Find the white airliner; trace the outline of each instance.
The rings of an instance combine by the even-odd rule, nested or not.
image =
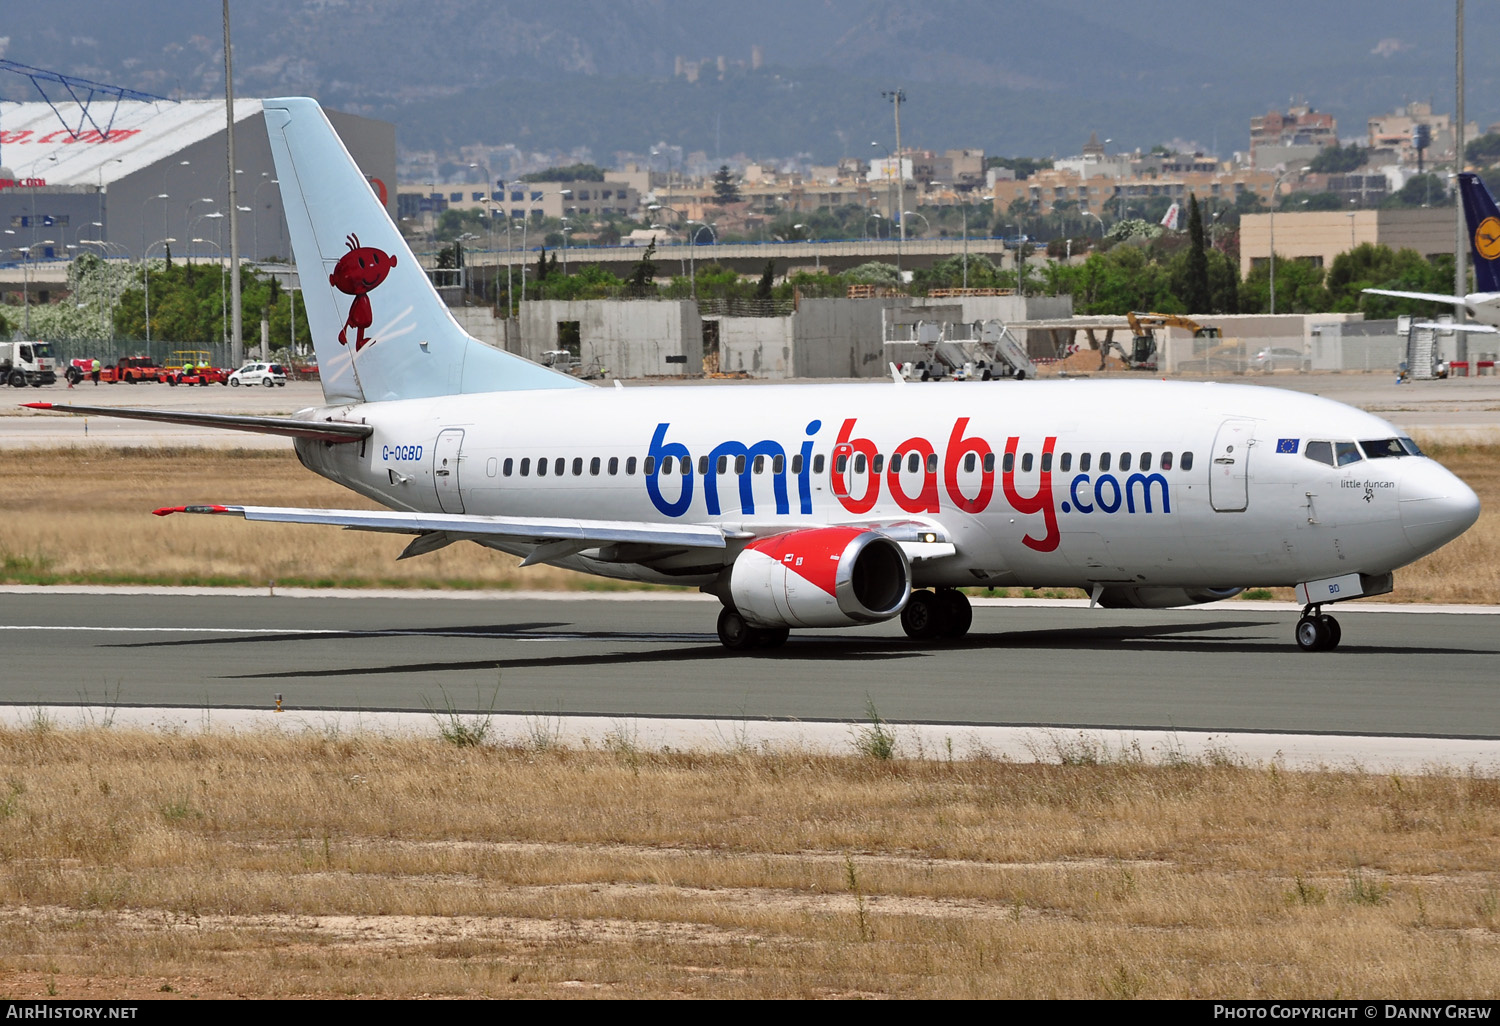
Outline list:
[[[899,618],[909,636],[933,641],[965,634],[973,618],[963,586],[1076,587],[1104,606],[1167,607],[1224,599],[1246,586],[1295,585],[1306,608],[1294,636],[1304,650],[1332,649],[1341,635],[1325,604],[1391,591],[1393,571],[1461,535],[1479,516],[1476,494],[1383,419],[1328,400],[1262,387],[1144,381],[1000,382],[928,387],[900,383],[744,387],[598,388],[474,341],[453,320],[314,100],[266,100],[265,117],[322,375],[326,404],[284,419],[27,403],[34,408],[216,426],[289,435],[304,466],[388,507],[378,511],[226,505],[169,507],[156,512],[214,514],[414,535],[402,558],[467,540],[524,558],[618,579],[695,586],[722,599],[718,636],[731,649],[774,647],[794,628],[849,626]]]
[[[1463,172],[1459,176],[1459,185],[1466,222],[1469,231],[1472,265],[1480,291],[1462,296],[1369,288],[1362,290],[1367,293],[1445,304],[1464,309],[1471,321],[1460,323],[1417,323],[1417,327],[1484,333],[1500,333],[1500,210],[1484,183],[1475,173]]]

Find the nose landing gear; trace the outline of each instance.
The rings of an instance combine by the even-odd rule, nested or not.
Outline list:
[[[1331,650],[1337,647],[1341,639],[1341,629],[1337,620],[1330,615],[1322,614],[1317,605],[1309,605],[1305,609],[1295,628],[1295,640],[1301,650],[1310,652]]]

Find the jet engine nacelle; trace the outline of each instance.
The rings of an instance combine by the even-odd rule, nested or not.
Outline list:
[[[1106,608],[1141,608],[1148,609],[1167,608],[1206,603],[1231,598],[1245,589],[1239,587],[1229,588],[1192,588],[1112,586],[1104,589],[1098,600],[1100,605]]]
[[[896,542],[874,531],[851,527],[830,527],[799,530],[754,541],[739,554],[730,570],[729,595],[734,607],[750,625],[763,628],[800,627],[837,627],[884,621],[901,613],[911,592],[911,573],[905,554]]]

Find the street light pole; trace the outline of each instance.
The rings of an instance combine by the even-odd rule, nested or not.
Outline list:
[[[905,181],[903,172],[900,124],[900,106],[906,99],[904,91],[899,89],[882,92],[882,96],[893,102],[896,146],[895,160],[896,164],[896,180],[900,198],[897,209],[904,210],[905,188]],[[898,276],[901,270],[901,256],[906,238],[904,212],[901,219],[897,255]]]
[[[487,240],[487,249],[492,255],[494,251],[493,238],[493,201],[495,189],[495,180],[489,164],[476,163],[469,164],[470,169],[483,169],[486,175],[485,192],[483,202],[486,215]]]
[[[146,355],[149,360],[151,354],[151,324],[149,304],[149,250],[157,245],[174,243],[177,239],[170,237],[166,237],[150,244],[145,249],[142,260],[143,266],[146,340]]]
[[[1269,313],[1274,315],[1276,311],[1275,272],[1274,218],[1279,197],[1279,187],[1283,180],[1294,172],[1288,169],[1278,176],[1273,185],[1269,223],[1270,246],[1269,259]],[[1310,166],[1305,166],[1300,169],[1301,173],[1305,173],[1310,170]]]

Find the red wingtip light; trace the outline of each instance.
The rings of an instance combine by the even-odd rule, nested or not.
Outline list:
[[[223,505],[185,505],[187,506],[165,507],[153,511],[153,515],[165,516],[175,513],[223,514],[230,512],[230,508]]]
[[[159,508],[153,511],[154,516],[164,517],[173,513],[184,512],[187,508],[180,505],[176,507],[167,507]]]
[[[48,402],[38,402],[36,403],[32,403],[20,404],[25,408],[40,409],[47,410],[55,408],[55,404]]]

